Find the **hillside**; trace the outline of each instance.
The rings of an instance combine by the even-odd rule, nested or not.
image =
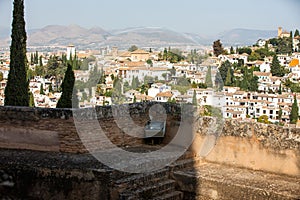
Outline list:
[[[126,48],[131,45],[134,44],[141,47],[154,47],[177,46],[182,46],[186,45],[190,46],[197,45],[210,45],[215,40],[220,39],[224,45],[250,45],[255,43],[259,38],[269,38],[276,37],[277,33],[276,31],[242,29],[233,29],[219,34],[215,36],[204,37],[199,34],[193,33],[182,33],[167,29],[168,28],[152,27],[139,27],[129,28],[107,31],[99,27],[96,27],[88,29],[75,25],[64,26],[60,25],[50,25],[40,29],[30,30],[27,31],[28,39],[28,46],[64,46],[72,44],[82,48],[96,48],[107,45],[123,47]],[[10,29],[0,27],[0,45],[1,47],[10,45]]]

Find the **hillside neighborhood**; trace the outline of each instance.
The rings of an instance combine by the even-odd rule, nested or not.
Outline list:
[[[296,102],[299,108],[300,96],[300,37],[298,29],[294,33],[283,30],[280,26],[277,37],[266,39],[257,38],[257,43],[247,47],[223,47],[220,40],[214,42],[213,48],[209,46],[205,49],[181,49],[169,47],[163,48],[148,47],[146,48],[133,45],[128,49],[118,49],[118,47],[104,47],[100,49],[82,50],[77,51],[74,45],[67,46],[64,51],[27,51],[28,69],[27,75],[29,82],[30,92],[33,98],[33,107],[55,108],[61,96],[61,87],[67,63],[72,65],[76,81],[75,86],[80,108],[149,101],[177,103],[191,103],[205,110],[206,115],[211,115],[212,108],[217,108],[224,118],[257,120],[264,123],[274,123],[287,126],[291,123],[292,104]],[[10,67],[10,51],[1,50],[0,55],[0,105],[4,105],[4,93]],[[300,113],[298,108],[298,117]]]

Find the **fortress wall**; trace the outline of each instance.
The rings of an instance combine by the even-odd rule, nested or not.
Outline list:
[[[24,107],[0,107],[0,148],[21,149],[25,149],[43,151],[55,151],[71,153],[86,153],[89,151],[95,151],[108,148],[138,146],[144,143],[142,138],[144,126],[149,119],[149,108],[156,103],[138,103],[111,107],[110,106],[75,110],[67,109],[32,108]],[[180,111],[180,107],[175,105],[165,104],[160,104],[166,109],[161,109],[162,114],[164,112],[168,114],[168,121],[172,120],[173,116]],[[109,146],[107,142],[108,140],[112,142]],[[100,134],[101,131],[106,134]]]
[[[300,176],[300,129],[294,128],[286,128],[274,125],[233,120],[226,119],[220,135],[209,134],[210,132],[208,129],[211,118],[202,118],[199,122],[194,142],[191,148],[206,160],[212,162],[246,168],[284,174],[294,176]]]
[[[181,119],[181,109],[179,105],[164,103],[151,103],[140,103],[118,106],[120,107],[98,107],[95,109],[72,110],[68,109],[50,109],[15,107],[0,107],[0,148],[25,149],[43,151],[51,151],[73,153],[86,153],[89,151],[96,151],[109,148],[139,146],[144,143],[143,139],[134,136],[142,136],[144,126],[149,119],[149,109],[154,105],[159,105],[158,116],[163,116],[167,113],[167,126],[166,137],[163,143],[167,144],[176,135]],[[198,117],[194,117],[194,126],[195,140],[190,148],[208,161],[253,169],[298,176],[300,172],[300,129],[294,128],[286,128],[274,125],[269,125],[251,122],[226,119],[220,132],[216,132],[215,128],[210,117]],[[98,134],[101,130],[105,132],[105,135]],[[107,141],[112,141],[109,145]],[[76,122],[74,125],[74,118]]]

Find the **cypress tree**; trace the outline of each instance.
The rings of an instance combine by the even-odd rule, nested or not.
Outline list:
[[[231,45],[230,50],[230,54],[234,54],[235,53],[233,47]]]
[[[72,108],[72,104],[73,102],[73,107],[78,107],[78,100],[76,95],[74,94],[73,93],[73,89],[75,82],[75,78],[74,73],[70,64],[69,63],[62,83],[61,89],[62,87],[62,93],[61,97],[58,102],[56,107],[59,108]]]
[[[44,91],[43,84],[41,84],[40,87],[40,94],[43,95],[44,95]]]
[[[29,96],[30,96],[29,101],[29,107],[35,107],[34,98],[33,93],[32,92],[28,92],[30,93]]]
[[[296,124],[298,120],[299,116],[298,117],[299,113],[299,110],[297,101],[296,94],[294,97],[294,101],[292,105],[292,109],[290,115],[290,123],[292,124]]]
[[[12,31],[11,38],[12,38],[10,50],[10,72],[9,72],[7,85],[5,89],[5,105],[14,106],[29,106],[29,97],[28,86],[29,82],[27,81],[26,74],[27,76],[26,69],[27,60],[26,57],[26,43],[27,37],[25,28],[24,11],[24,0],[14,0]]]
[[[274,55],[273,58],[271,66],[271,72],[273,76],[277,76],[280,77],[284,76],[284,71],[281,66],[279,61],[276,55]]]
[[[295,37],[300,35],[299,33],[299,30],[297,28],[294,34],[294,38]]]
[[[34,57],[34,64],[38,64],[39,59],[38,52],[39,51],[36,51]]]
[[[213,87],[212,78],[211,72],[211,68],[209,65],[206,76],[205,83],[207,86],[207,87],[212,88]]]
[[[225,82],[225,86],[231,86],[232,84],[231,69],[229,66],[227,73],[226,79]]]
[[[41,66],[42,68],[43,64],[43,60],[41,55],[39,58],[39,66]]]
[[[278,89],[278,94],[280,94],[281,96],[282,92],[282,86],[280,82],[279,91]]]

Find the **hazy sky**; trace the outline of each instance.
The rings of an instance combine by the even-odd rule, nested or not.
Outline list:
[[[198,33],[204,35],[214,34],[235,28],[243,28],[267,30],[277,30],[277,26],[283,26],[284,29],[293,30],[300,27],[300,0],[195,0],[125,0],[48,0],[25,0],[25,13],[27,29],[40,28],[45,26],[54,24],[63,25],[76,24],[88,28],[99,26],[108,30],[128,27],[145,26],[163,27],[182,32],[189,32]],[[11,27],[12,4],[13,0],[0,0],[0,27]]]

